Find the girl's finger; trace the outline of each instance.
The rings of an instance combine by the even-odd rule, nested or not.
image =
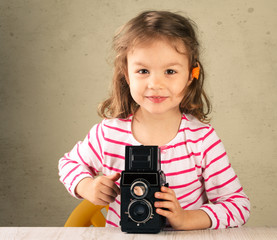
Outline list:
[[[173,212],[174,210],[174,206],[175,206],[172,202],[168,201],[158,201],[160,202],[155,202],[154,205],[156,208],[165,208],[165,210],[167,209]]]
[[[104,206],[109,205],[109,202],[107,202],[99,198],[95,204]]]
[[[170,201],[174,201],[175,197],[176,196],[169,193],[157,192],[156,191],[155,196],[158,200],[159,199]]]
[[[162,192],[171,194],[175,196],[175,192],[171,189],[168,187],[162,186],[161,189]]]
[[[170,217],[172,214],[172,212],[164,209],[158,208],[156,209],[156,213],[167,218],[171,218]]]
[[[108,204],[115,201],[115,197],[114,197],[110,195],[105,194],[101,192],[100,191],[99,199],[103,200],[102,201],[107,203]]]
[[[113,189],[117,194],[120,194],[120,190],[119,187],[114,183],[116,182],[114,182],[108,178],[103,178],[102,183],[104,185],[108,187]]]
[[[118,194],[117,193],[114,189],[104,186],[103,185],[100,189],[100,192],[106,195],[113,197],[117,197]]]

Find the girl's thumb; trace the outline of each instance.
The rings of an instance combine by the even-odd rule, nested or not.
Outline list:
[[[114,174],[107,176],[108,178],[115,182],[116,181],[121,177],[120,173],[114,173]]]

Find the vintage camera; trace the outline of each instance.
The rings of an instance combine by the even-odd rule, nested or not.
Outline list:
[[[158,200],[154,196],[155,192],[160,191],[161,186],[166,185],[167,187],[165,176],[161,170],[160,155],[160,149],[156,146],[126,146],[125,153],[125,171],[122,171],[120,184],[121,190],[121,229],[123,232],[134,233],[159,233],[165,225],[165,218],[155,212],[154,202]]]

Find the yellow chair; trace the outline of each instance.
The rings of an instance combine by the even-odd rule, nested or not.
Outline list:
[[[64,226],[65,227],[88,227],[92,225],[92,226],[97,227],[104,227],[106,222],[106,220],[104,216],[101,211],[104,207],[108,212],[108,204],[107,206],[103,206],[95,205],[90,202],[87,200],[83,200],[72,212],[66,222]]]

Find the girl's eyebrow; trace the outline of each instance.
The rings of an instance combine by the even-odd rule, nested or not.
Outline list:
[[[145,64],[141,62],[136,61],[132,63],[134,64],[133,65],[141,66],[146,67],[146,64]]]
[[[182,67],[183,65],[181,63],[175,62],[171,62],[173,63],[168,63],[163,66],[165,68],[169,67],[178,66]],[[133,64],[137,66],[147,67],[147,64],[137,61],[133,62]]]
[[[164,66],[166,67],[179,66],[183,67],[181,66],[184,66],[180,63],[176,62],[171,62],[173,63],[169,63]]]

